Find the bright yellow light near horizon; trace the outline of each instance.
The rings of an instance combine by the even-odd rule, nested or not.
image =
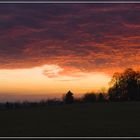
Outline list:
[[[78,94],[87,92],[91,91],[95,91],[99,90],[103,87],[108,88],[108,82],[110,81],[110,77],[107,75],[103,73],[82,73],[83,76],[75,77],[74,77],[67,75],[61,75],[60,73],[61,71],[65,71],[66,70],[56,65],[43,65],[45,66],[36,67],[28,69],[1,69],[0,72],[0,93],[5,93],[24,94],[61,94],[67,92],[68,90],[72,90],[73,92]],[[52,76],[50,77],[48,76],[43,74],[43,70],[47,70],[47,74]]]

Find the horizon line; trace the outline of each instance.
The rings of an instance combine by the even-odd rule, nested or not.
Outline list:
[[[112,1],[108,1],[104,0],[98,1],[92,1],[90,0],[86,1],[82,0],[84,1],[80,0],[72,1],[73,0],[68,1],[70,0],[66,1],[65,0],[63,1],[64,0],[60,1],[62,0],[54,1],[44,1],[46,0],[41,1],[43,0],[39,1],[34,0],[36,1],[33,0],[32,2],[32,0],[28,1],[27,0],[23,1],[22,0],[20,1],[16,0],[14,1],[0,1],[0,4],[3,4],[1,3],[6,4],[10,3],[17,4],[39,4],[43,3],[41,4],[45,3],[52,4],[56,3],[60,4],[58,3],[62,4],[60,3],[64,4],[62,3],[67,4],[73,4],[71,3],[83,4],[89,3],[93,4],[91,3],[95,4],[93,3],[97,4],[95,3],[100,4],[104,3],[109,4],[111,3],[114,4],[112,3],[117,4],[117,3],[120,4],[118,3],[123,4],[127,4],[140,3],[140,1],[136,0],[136,1],[129,0],[131,1],[127,0],[126,1],[124,0],[121,1],[121,0],[116,1],[118,0]]]

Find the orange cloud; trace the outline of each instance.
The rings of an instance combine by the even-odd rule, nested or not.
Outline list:
[[[21,5],[11,5],[8,4],[4,5],[0,5],[0,25],[1,29],[0,40],[0,69],[30,68],[47,64],[50,65],[58,65],[62,70],[55,72],[45,69],[44,74],[50,77],[53,77],[58,75],[68,75],[74,77],[80,77],[82,72],[105,72],[108,74],[112,74],[113,72],[122,70],[127,67],[131,67],[139,69],[140,61],[140,27],[139,4],[68,4],[49,4],[27,5],[29,4]]]

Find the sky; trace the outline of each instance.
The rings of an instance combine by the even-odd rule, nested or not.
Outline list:
[[[140,4],[86,4],[62,4],[0,4],[0,94],[1,100],[5,100],[14,98],[23,99],[30,97],[31,98],[58,97],[70,90],[79,95],[86,92],[107,90],[109,85],[108,84],[114,72],[119,72],[130,67],[139,70],[140,66]]]

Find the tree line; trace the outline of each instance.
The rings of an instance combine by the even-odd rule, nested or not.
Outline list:
[[[110,87],[107,92],[107,93],[102,92],[98,93],[87,93],[83,95],[83,96],[79,98],[75,98],[73,93],[70,91],[69,91],[63,96],[62,100],[56,99],[43,100],[39,102],[28,102],[28,101],[20,103],[17,102],[13,103],[5,102],[7,103],[0,103],[0,109],[20,108],[24,108],[40,106],[53,105],[69,104],[80,103],[85,103],[104,102],[108,102],[127,101],[140,101],[140,71],[136,71],[130,68],[129,68],[124,71],[125,72],[119,73],[114,73],[110,82]]]
[[[110,88],[109,88],[107,93],[106,94],[102,93],[88,93],[83,96],[81,100],[83,102],[95,102],[112,101],[140,101],[140,71],[136,71],[131,68],[127,68],[124,72],[120,73],[114,73],[110,82]],[[74,102],[73,94],[69,91],[66,95],[64,99],[66,100],[63,100],[67,103]]]

